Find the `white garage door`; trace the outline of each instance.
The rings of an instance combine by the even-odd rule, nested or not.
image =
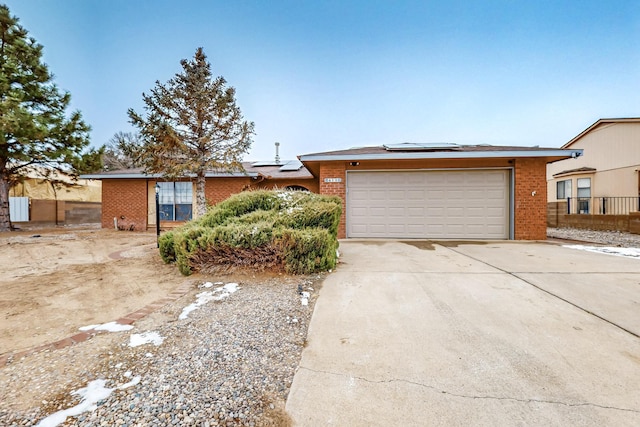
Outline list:
[[[347,172],[347,237],[476,239],[507,239],[509,235],[509,174],[507,170],[471,170],[467,171],[421,171]]]

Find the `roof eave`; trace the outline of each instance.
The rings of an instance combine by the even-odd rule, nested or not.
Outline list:
[[[603,118],[598,120],[565,144],[560,148],[566,149],[587,134],[597,127],[603,124],[624,123],[636,123],[640,122],[640,117],[636,117],[634,118]]]
[[[161,174],[153,174],[131,173],[122,173],[120,174],[84,174],[79,176],[80,178],[87,179],[139,179],[143,178],[148,179],[152,178],[155,179],[161,179],[165,177]],[[256,177],[261,174],[254,172],[249,172],[219,173],[209,172],[205,174],[205,178],[222,178],[245,177]],[[197,175],[189,174],[180,178],[193,178]]]
[[[399,160],[410,159],[408,160],[423,159],[427,160],[434,159],[476,159],[499,158],[521,158],[544,157],[553,161],[582,156],[583,149],[555,149],[553,150],[542,150],[522,151],[516,150],[496,151],[452,152],[417,152],[365,154],[303,155],[299,157],[302,162],[325,161],[352,161],[375,160]]]

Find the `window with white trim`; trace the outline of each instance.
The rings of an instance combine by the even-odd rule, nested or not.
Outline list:
[[[572,180],[570,179],[568,180],[558,181],[557,184],[557,194],[556,199],[558,200],[562,200],[571,197],[572,193]]]
[[[159,209],[161,221],[189,221],[192,217],[192,211],[193,191],[191,182],[159,182]]]
[[[583,214],[589,214],[590,209],[591,187],[591,178],[577,178],[577,189],[578,209],[578,213]]]

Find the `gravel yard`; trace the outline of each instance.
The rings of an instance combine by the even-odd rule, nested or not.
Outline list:
[[[6,263],[2,265],[5,291],[11,289],[17,300],[2,306],[4,338],[0,339],[0,354],[35,346],[76,333],[81,326],[112,321],[157,299],[154,293],[144,297],[143,290],[158,288],[164,296],[178,285],[191,288],[187,293],[136,321],[131,330],[101,333],[86,341],[54,350],[39,351],[24,357],[10,358],[4,366],[0,363],[0,426],[33,426],[46,420],[41,426],[218,426],[235,425],[258,426],[289,426],[290,421],[283,408],[306,339],[308,326],[323,275],[295,276],[273,273],[234,273],[223,275],[197,274],[186,279],[159,261],[153,235],[95,231],[57,233],[40,232],[38,236],[14,234],[0,236]],[[93,395],[96,409],[65,417],[83,400],[75,391],[88,388],[86,406],[90,406]],[[238,283],[238,290],[224,295],[216,290],[229,283]],[[33,306],[21,306],[24,292],[29,292]],[[138,346],[130,345],[142,336],[156,339]],[[47,317],[70,307],[74,310],[57,317]],[[23,327],[26,313],[34,318],[28,327]],[[182,310],[189,305],[195,309],[187,313]],[[57,413],[61,419],[46,418]],[[103,291],[117,288],[117,293]]]
[[[586,230],[570,228],[547,228],[547,234],[548,238],[571,240],[586,242],[617,247],[636,248],[640,248],[640,235],[628,233],[611,231],[602,231]]]
[[[99,336],[82,344],[51,353],[42,353],[8,365],[1,371],[0,382],[3,390],[26,390],[38,396],[40,406],[27,408],[14,408],[5,400],[0,411],[0,426],[28,426],[36,424],[48,415],[78,405],[79,399],[68,392],[86,386],[90,380],[107,379],[106,388],[115,388],[139,376],[139,383],[122,390],[114,390],[109,397],[98,400],[96,410],[67,418],[64,426],[90,426],[249,425],[290,425],[283,408],[304,344],[313,304],[303,306],[298,290],[299,284],[314,298],[313,282],[321,278],[276,277],[257,283],[241,282],[238,290],[220,301],[212,301],[191,312],[186,319],[178,320],[183,307],[206,289],[197,289],[177,302],[138,322],[133,330]],[[149,343],[135,347],[129,346],[132,333],[155,332],[164,339],[160,346]],[[52,397],[38,392],[44,386],[70,375],[77,378]],[[71,366],[48,363],[51,358],[72,360]],[[10,399],[10,393],[4,394],[3,399]]]

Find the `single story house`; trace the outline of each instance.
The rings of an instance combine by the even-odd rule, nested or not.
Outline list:
[[[168,182],[159,175],[144,175],[142,168],[135,168],[82,175],[85,179],[102,180],[102,227],[135,230],[155,229],[156,225],[155,186],[159,184],[160,225],[163,229],[177,226],[192,218],[195,212],[195,181],[188,178],[181,179],[174,182]],[[206,174],[206,198],[209,203],[216,204],[234,194],[251,189],[272,189],[277,188],[303,190],[318,192],[317,181],[299,160],[277,161],[266,162],[243,163],[244,172],[225,172],[213,171]]]
[[[278,163],[244,163],[245,173],[227,174],[212,173],[208,176],[206,189],[208,202],[214,204],[237,192],[257,188],[297,188],[341,197],[345,203],[338,238],[424,238],[447,239],[546,239],[547,213],[546,172],[547,163],[581,156],[582,150],[552,148],[475,145],[404,143],[301,155],[298,161]],[[113,227],[115,222],[133,225],[136,230],[155,227],[155,186],[160,177],[144,175],[140,170],[107,172],[83,177],[103,180],[103,227]],[[163,183],[161,193],[161,225],[165,227],[189,218],[192,214],[194,183],[186,179],[178,183]]]
[[[616,118],[612,119],[601,119],[597,121],[564,145],[562,149],[584,149],[584,155],[575,160],[563,160],[547,165],[547,185],[551,212],[557,209],[558,214],[587,214],[591,215],[614,214],[627,214],[638,210],[638,201],[640,193],[640,118]]]

